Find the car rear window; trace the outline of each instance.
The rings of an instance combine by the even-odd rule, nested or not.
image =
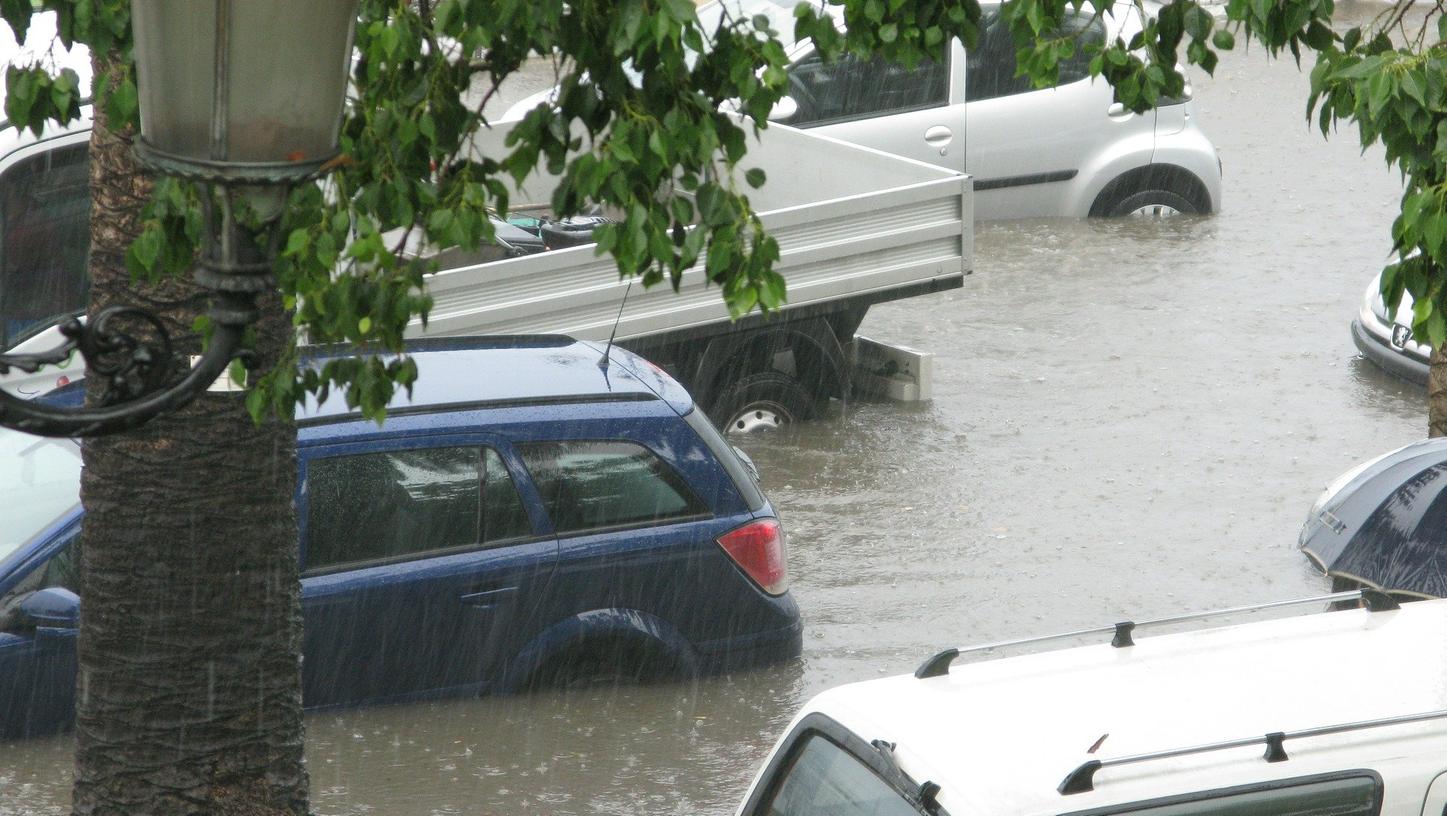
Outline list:
[[[531,531],[522,502],[503,461],[493,449],[468,446],[432,448],[347,455],[314,460],[307,464],[307,569],[312,571],[350,564],[386,561],[529,536]]]
[[[542,497],[557,535],[708,515],[708,508],[688,487],[684,480],[652,451],[635,442],[609,441],[570,441],[521,444],[517,447]]]

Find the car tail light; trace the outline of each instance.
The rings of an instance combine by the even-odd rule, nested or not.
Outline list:
[[[788,589],[789,581],[787,572],[785,535],[779,522],[774,519],[762,519],[733,530],[717,539],[720,546],[745,573],[766,592],[772,595],[780,595]]]

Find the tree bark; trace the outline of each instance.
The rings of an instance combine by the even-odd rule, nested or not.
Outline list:
[[[1429,359],[1428,394],[1429,437],[1447,436],[1447,347],[1437,347],[1432,353]]]
[[[303,763],[300,664],[300,595],[295,511],[296,431],[291,421],[251,422],[239,394],[209,394],[130,433],[85,441],[82,499],[86,512],[82,546],[82,608],[77,696],[76,769],[73,806],[75,814],[301,814],[307,810],[308,780]],[[110,134],[99,104],[91,142],[91,315],[109,304],[126,303],[150,307],[165,319],[181,354],[199,353],[200,341],[189,328],[207,303],[190,279],[133,284],[124,264],[125,252],[141,227],[139,216],[151,185],[130,156],[130,136]],[[291,328],[278,296],[263,299],[264,317],[256,332],[262,364],[271,364],[286,345]],[[90,378],[89,399],[96,400],[100,379]],[[97,76],[108,67],[97,58]]]

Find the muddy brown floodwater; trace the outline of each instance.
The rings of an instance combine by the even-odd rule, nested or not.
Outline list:
[[[313,714],[306,722],[314,807],[320,814],[730,814],[775,736],[804,698],[830,685],[905,671],[945,646],[1318,593],[1326,587],[1293,546],[1313,496],[1335,475],[1363,459],[1425,434],[1422,389],[1391,379],[1357,357],[1347,330],[1368,279],[1385,258],[1400,185],[1374,149],[1362,156],[1350,131],[1326,141],[1304,123],[1306,79],[1291,62],[1271,62],[1259,51],[1225,55],[1214,79],[1195,76],[1199,116],[1224,157],[1225,203],[1219,216],[1161,223],[1052,221],[981,225],[974,274],[959,291],[874,308],[862,332],[935,352],[934,401],[919,405],[859,404],[778,437],[747,442],[789,530],[794,592],[806,618],[805,656],[786,668],[689,684],[616,688]],[[0,745],[0,814],[59,814],[68,808],[70,740],[62,737]],[[1373,13],[1378,6],[1345,6],[1342,19]]]

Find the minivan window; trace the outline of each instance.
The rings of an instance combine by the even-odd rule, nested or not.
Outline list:
[[[911,70],[880,57],[865,61],[849,55],[825,65],[815,52],[789,68],[789,95],[798,104],[798,113],[781,121],[792,126],[804,128],[862,118],[893,114],[945,105],[949,96],[949,64],[925,60]]]
[[[29,335],[84,307],[88,289],[89,207],[87,145],[83,144],[47,151],[21,161],[0,175],[0,349],[9,348]]]
[[[1017,75],[1017,47],[1007,24],[1001,19],[998,6],[985,6],[981,20],[982,33],[975,49],[968,51],[966,59],[966,101],[971,102],[1036,91],[1029,77]],[[1066,9],[1062,31],[1075,37],[1074,55],[1059,62],[1058,85],[1064,85],[1088,78],[1090,57],[1084,48],[1087,43],[1101,44],[1105,39],[1104,23],[1089,11],[1073,11]]]
[[[638,443],[613,441],[567,441],[521,444],[518,449],[542,497],[556,534],[561,534],[703,515],[709,510],[692,492],[678,475],[651,451]]]
[[[898,792],[857,758],[827,738],[817,734],[811,736],[798,748],[763,813],[767,816],[919,816],[919,811]]]
[[[348,564],[389,561],[529,535],[530,530],[521,500],[501,458],[490,448],[466,447],[430,448],[349,455],[313,460],[306,467],[307,523],[306,569],[313,571]]]
[[[1326,779],[1287,780],[1254,787],[1202,793],[1159,801],[1099,810],[1090,813],[1114,816],[1376,816],[1380,805],[1381,782],[1373,773],[1354,773],[1349,775]]]

